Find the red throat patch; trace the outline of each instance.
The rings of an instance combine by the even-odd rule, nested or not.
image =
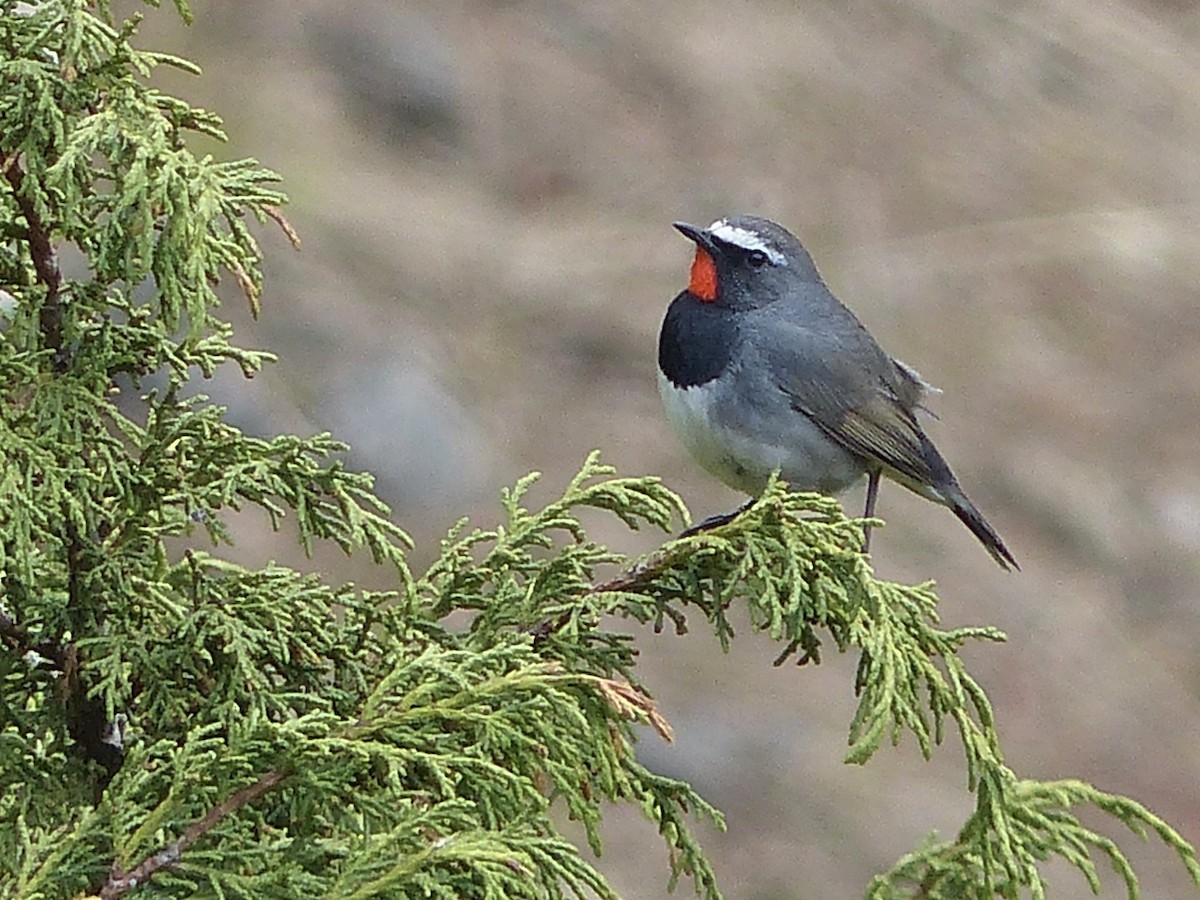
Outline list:
[[[698,247],[691,267],[688,291],[703,302],[713,302],[717,299],[718,291],[717,272],[714,260],[708,252]]]

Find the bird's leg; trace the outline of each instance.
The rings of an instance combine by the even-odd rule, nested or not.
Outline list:
[[[728,524],[743,512],[753,505],[755,498],[751,498],[732,512],[710,516],[699,523],[688,528],[681,532],[680,538],[688,537]]]
[[[874,515],[880,480],[881,471],[877,469],[870,472],[868,480],[864,518],[871,519]],[[863,554],[869,553],[870,546],[871,528],[869,524],[864,526],[864,535]]]

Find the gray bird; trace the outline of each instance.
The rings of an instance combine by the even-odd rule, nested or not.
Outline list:
[[[659,388],[670,421],[699,463],[729,486],[757,497],[776,468],[793,489],[835,494],[868,475],[866,517],[872,517],[881,474],[928,499],[951,509],[1003,568],[1020,568],[1000,537],[960,487],[948,465],[920,425],[915,414],[932,388],[915,370],[885,353],[855,316],[828,289],[800,240],[779,224],[751,215],[718,220],[705,229],[679,222],[674,226],[697,245],[689,285],[669,306],[659,338]]]

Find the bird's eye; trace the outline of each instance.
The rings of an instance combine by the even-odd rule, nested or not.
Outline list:
[[[760,268],[768,262],[768,257],[763,251],[757,250],[752,250],[747,255],[747,263],[753,268]]]

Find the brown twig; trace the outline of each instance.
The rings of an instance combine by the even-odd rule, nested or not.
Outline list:
[[[145,859],[130,871],[126,872],[118,865],[114,864],[111,874],[99,893],[101,900],[112,900],[141,885],[160,870],[177,864],[186,850],[209,832],[226,817],[280,784],[285,778],[284,773],[274,770],[265,774],[252,784],[235,792],[222,802],[208,811],[202,818],[188,827],[178,839]]]
[[[610,579],[592,584],[582,596],[588,596],[611,591],[626,591],[635,589],[649,583],[662,571],[667,568],[673,558],[672,548],[664,547],[651,556]],[[550,634],[563,628],[570,621],[571,612],[567,611],[552,619],[545,620],[530,628],[529,632],[537,643],[544,641]],[[683,633],[684,625],[675,618],[676,627]],[[661,618],[656,630],[661,628]]]
[[[652,698],[642,690],[625,681],[612,678],[596,677],[592,682],[605,700],[622,717],[638,719],[643,718],[652,726],[664,740],[670,743],[674,741],[673,729]]]
[[[276,222],[284,233],[295,250],[300,251],[303,247],[298,233],[294,227],[277,206],[273,205],[265,205],[261,208],[265,214]]]
[[[61,290],[62,278],[57,255],[48,231],[38,214],[32,199],[22,192],[25,175],[15,152],[3,160],[0,168],[13,191],[16,202],[26,222],[26,237],[29,244],[32,261],[38,278],[46,286],[46,295],[39,314],[39,320],[46,346],[55,351],[55,366],[60,372],[67,367],[67,358],[63,348]]]
[[[238,261],[234,260],[229,263],[229,267],[248,302],[249,307],[252,317],[257,321],[261,308],[259,291],[251,278]]]

